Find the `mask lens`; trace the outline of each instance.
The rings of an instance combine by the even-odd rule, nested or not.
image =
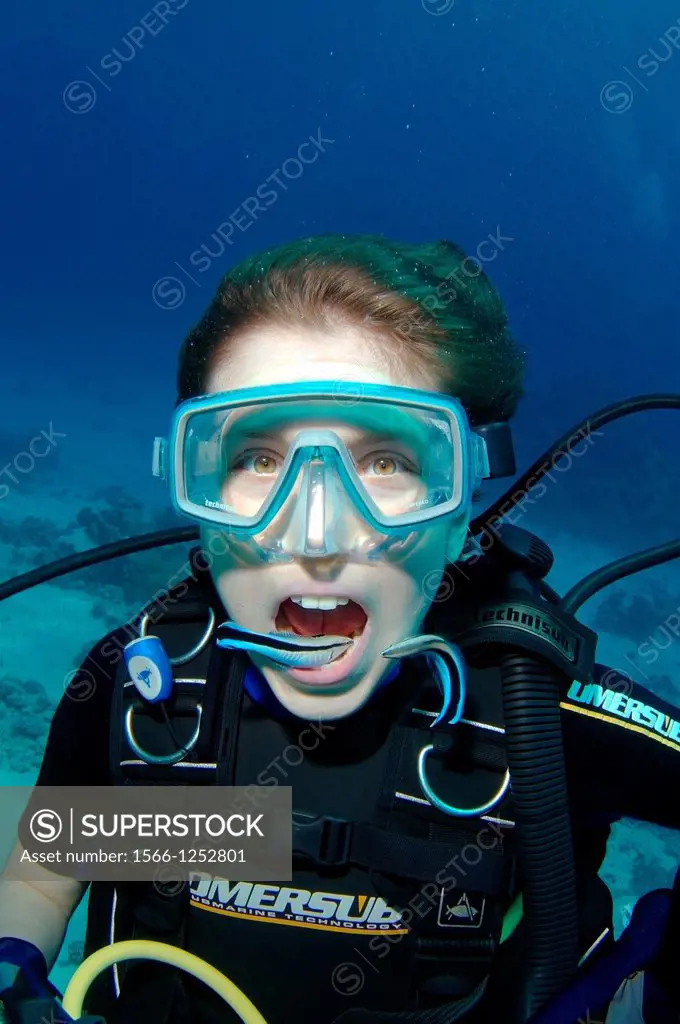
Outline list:
[[[182,453],[186,498],[191,505],[218,509],[238,522],[255,523],[284,487],[286,503],[300,488],[300,467],[287,473],[300,443],[305,445],[305,460],[327,458],[327,452],[339,442],[339,450],[335,461],[355,502],[397,525],[413,521],[413,517],[440,506],[450,507],[461,487],[461,445],[455,422],[445,413],[425,407],[363,399],[348,407],[332,398],[295,398],[237,407],[193,412],[186,423]],[[328,431],[334,436],[329,444]]]

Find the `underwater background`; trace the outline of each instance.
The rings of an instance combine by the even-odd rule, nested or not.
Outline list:
[[[183,337],[205,308],[221,275],[244,254],[300,236],[324,232],[377,233],[412,241],[450,238],[478,257],[505,299],[516,335],[529,352],[527,388],[514,428],[519,471],[589,412],[634,394],[680,390],[678,315],[680,9],[674,1],[573,0],[536,6],[511,0],[257,0],[228,4],[210,0],[117,0],[116,4],[8,0],[0,40],[0,96],[3,124],[0,476],[0,579],[115,539],[182,524],[169,510],[165,487],[151,476],[151,439],[166,432],[172,415],[176,358]],[[37,774],[52,711],[89,646],[145,603],[184,562],[185,549],[168,548],[99,565],[9,599],[0,605],[0,784],[30,784]],[[562,593],[588,572],[613,559],[674,538],[678,532],[680,419],[656,411],[611,424],[581,458],[555,472],[542,499],[511,520],[543,536],[557,557],[548,582]],[[680,570],[673,562],[618,583],[586,604],[579,617],[600,634],[599,658],[680,705],[680,644],[668,627],[680,608]],[[617,931],[641,892],[669,883],[680,860],[680,836],[642,822],[617,824],[603,872],[616,898]],[[62,988],[82,953],[84,903],[72,921],[53,979]],[[255,214],[247,199],[268,187],[276,197]],[[317,157],[303,167],[294,158],[311,136]],[[35,437],[50,438],[45,456],[30,455]]]

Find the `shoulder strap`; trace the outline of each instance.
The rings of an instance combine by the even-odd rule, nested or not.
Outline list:
[[[110,731],[110,772],[113,785],[197,784],[202,785],[232,785],[246,658],[218,649],[211,639],[218,609],[209,588],[204,586],[183,584],[185,592],[168,604],[168,597],[144,610],[135,623],[138,636],[147,631],[159,637],[174,664],[175,688],[167,707],[175,735],[181,744],[189,740],[200,714],[198,739],[190,754],[172,764],[148,764],[130,747],[124,722],[131,716],[134,739],[145,750],[160,756],[172,753],[175,744],[157,707],[142,700],[129,678],[122,658],[119,664],[112,703]],[[91,922],[88,926],[88,947],[92,950],[120,938],[146,938],[166,942],[180,948],[184,945],[189,894],[188,885],[172,881],[112,886],[93,884]],[[144,963],[124,964],[101,975],[92,994],[110,1024],[148,1024],[149,1019],[162,1024],[190,1024],[191,1013],[180,973],[164,965]]]
[[[143,700],[130,680],[123,659],[119,664],[112,703],[110,731],[110,773],[114,784],[232,785],[246,661],[246,655],[235,655],[216,646],[212,640],[217,611],[204,594],[195,593],[161,609],[151,621],[148,609],[136,622],[137,635],[151,630],[162,642],[174,664],[175,684],[173,694],[166,704],[174,735],[181,744],[188,743],[200,721],[197,741],[188,754],[171,763],[149,763],[139,756],[128,736],[129,729],[141,748],[159,758],[171,758],[176,744],[158,707]]]
[[[176,886],[136,882],[121,884],[93,883],[91,887],[87,929],[86,956],[105,945],[124,939],[147,939],[164,942],[182,948],[184,944],[188,891],[185,885],[178,891]],[[87,1008],[101,1013],[109,1024],[190,1024],[192,1019],[183,984],[182,974],[174,969],[152,961],[129,961],[117,965],[97,976],[88,993]]]

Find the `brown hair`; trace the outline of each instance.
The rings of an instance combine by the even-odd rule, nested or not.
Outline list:
[[[237,334],[252,326],[270,324],[334,328],[348,325],[367,328],[397,365],[419,370],[433,382],[433,389],[457,396],[474,424],[510,419],[522,393],[524,357],[508,330],[505,308],[479,263],[468,258],[460,247],[445,241],[422,245],[389,242],[381,237],[326,235],[303,239],[245,259],[225,275],[207,311],[187,337],[182,348],[178,374],[178,402],[204,393],[210,368]],[[465,268],[471,262],[475,272]]]

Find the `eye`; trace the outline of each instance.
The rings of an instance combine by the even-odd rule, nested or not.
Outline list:
[[[370,468],[376,473],[374,474],[383,476],[392,475],[397,472],[398,461],[390,457],[381,457],[374,460],[373,461]]]
[[[240,470],[262,476],[267,475],[271,475],[277,471],[279,467],[279,461],[277,456],[270,452],[262,450],[253,450],[242,454],[235,461],[232,467],[232,471],[236,471]]]
[[[391,453],[375,453],[363,459],[360,468],[369,475],[383,477],[391,477],[404,472],[413,472],[413,468],[403,458]]]

